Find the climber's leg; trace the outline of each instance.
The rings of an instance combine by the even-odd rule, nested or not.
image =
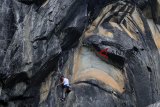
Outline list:
[[[63,97],[61,98],[65,99],[66,89],[65,87],[63,90]]]
[[[62,89],[63,87],[62,96],[61,100],[64,101],[66,97],[66,93],[67,95],[70,91],[68,90],[70,90],[68,85],[64,85],[63,84]]]
[[[63,101],[65,99],[66,87],[65,85],[62,85],[62,95],[61,100]]]

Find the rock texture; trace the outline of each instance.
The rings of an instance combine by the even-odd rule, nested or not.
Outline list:
[[[9,107],[145,107],[155,103],[160,100],[160,37],[159,16],[160,10],[159,8],[160,0],[1,0],[0,3],[0,42],[0,106]],[[60,99],[62,92],[62,87],[58,85],[59,83],[59,77],[62,75],[66,76],[71,81],[71,91],[64,102],[60,101]],[[103,50],[107,50],[106,51],[102,53]]]
[[[158,102],[154,104],[152,104],[146,107],[159,107],[160,105],[160,103]]]

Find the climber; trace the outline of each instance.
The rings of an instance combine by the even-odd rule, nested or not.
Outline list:
[[[65,94],[70,92],[71,91],[70,88],[69,84],[69,80],[63,76],[61,76],[60,79],[61,84],[63,89],[62,98],[61,100],[63,101],[65,98]]]

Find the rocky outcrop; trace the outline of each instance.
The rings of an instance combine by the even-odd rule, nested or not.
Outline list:
[[[146,107],[159,107],[160,103],[158,102],[153,104],[152,104]]]
[[[150,0],[135,0],[133,1],[127,0],[66,0],[3,0],[0,3],[1,12],[0,20],[0,40],[2,41],[0,47],[1,52],[0,55],[0,81],[1,85],[0,98],[0,105],[11,107],[94,107],[145,107],[152,104],[160,100],[160,87],[159,83],[160,79],[160,58],[159,54],[160,42],[159,44],[160,35],[158,21],[159,6],[155,6],[155,3],[159,3],[159,1],[150,2]],[[59,83],[59,77],[62,75],[66,76],[71,82],[71,91],[64,102],[60,101],[60,99],[62,92],[62,87],[58,85]],[[147,13],[151,14],[145,16],[143,16]],[[151,12],[147,10],[150,8]]]

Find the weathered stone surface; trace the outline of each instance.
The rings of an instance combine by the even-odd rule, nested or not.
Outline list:
[[[160,100],[160,50],[160,37],[158,17],[159,17],[159,5],[154,9],[155,2],[159,3],[159,0],[154,0],[151,4],[151,0],[100,0],[17,0],[1,0],[0,3],[0,54],[0,106],[17,107],[107,107],[146,107]],[[62,88],[59,84],[59,75],[65,75],[70,81],[72,90],[68,95],[65,101],[61,103],[60,99],[62,92]],[[144,16],[144,14],[148,12],[150,12],[149,16]],[[100,52],[107,49],[107,52],[101,53]],[[147,7],[151,9],[151,11],[147,11]]]
[[[158,102],[155,103],[148,106],[146,107],[159,107],[160,105],[160,103]]]

